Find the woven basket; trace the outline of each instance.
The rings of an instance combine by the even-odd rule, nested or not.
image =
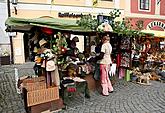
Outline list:
[[[28,108],[29,106],[33,106],[39,104],[48,102],[59,99],[59,92],[58,87],[52,87],[50,88],[49,88],[37,90],[27,92],[27,104]]]

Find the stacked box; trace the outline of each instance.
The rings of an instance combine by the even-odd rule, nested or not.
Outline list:
[[[27,94],[23,94],[27,97],[24,98],[26,99],[25,101],[26,103],[24,104],[28,106],[26,107],[28,107],[36,105],[43,103],[49,102],[55,100],[59,99],[59,91],[58,87],[52,86],[53,87],[48,87],[47,89],[45,77],[37,77],[33,78],[30,78],[23,80],[23,85],[22,87],[27,91],[23,92]]]

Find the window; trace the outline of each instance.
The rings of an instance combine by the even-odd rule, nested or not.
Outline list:
[[[150,5],[149,1],[151,0],[140,0],[140,10],[149,10],[149,3]]]

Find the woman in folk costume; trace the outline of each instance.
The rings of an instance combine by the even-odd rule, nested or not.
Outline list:
[[[39,41],[39,44],[41,48],[41,53],[45,55],[44,56],[47,58],[43,61],[42,66],[44,68],[46,68],[46,76],[47,84],[48,86],[55,85],[59,87],[60,89],[60,80],[58,70],[57,61],[57,57],[56,55],[52,53],[51,49],[49,49],[46,47],[47,41],[46,41],[43,39]]]
[[[50,85],[54,85],[59,87],[60,89],[60,81],[58,69],[57,62],[57,56],[56,55],[52,53],[51,49],[45,49],[44,52],[47,57],[46,70],[49,75],[50,73]]]
[[[104,37],[103,35],[102,42],[103,44],[101,48],[101,52],[99,56],[96,58],[101,60],[99,61],[100,65],[100,71],[101,77],[99,78],[101,78],[102,94],[104,96],[108,96],[109,94],[109,93],[113,92],[113,88],[111,82],[109,78],[110,65],[112,64],[111,57],[112,47],[109,41],[110,39],[110,37],[105,35]]]

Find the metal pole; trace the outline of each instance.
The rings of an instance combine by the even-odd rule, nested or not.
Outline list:
[[[10,8],[10,0],[7,0],[7,4],[8,12],[8,17],[12,16],[11,15]]]
[[[12,36],[9,36],[10,40],[11,51],[10,64],[13,64],[14,63],[13,54],[13,45]],[[7,0],[7,5],[8,13],[8,17],[11,17],[10,2],[10,0]]]

